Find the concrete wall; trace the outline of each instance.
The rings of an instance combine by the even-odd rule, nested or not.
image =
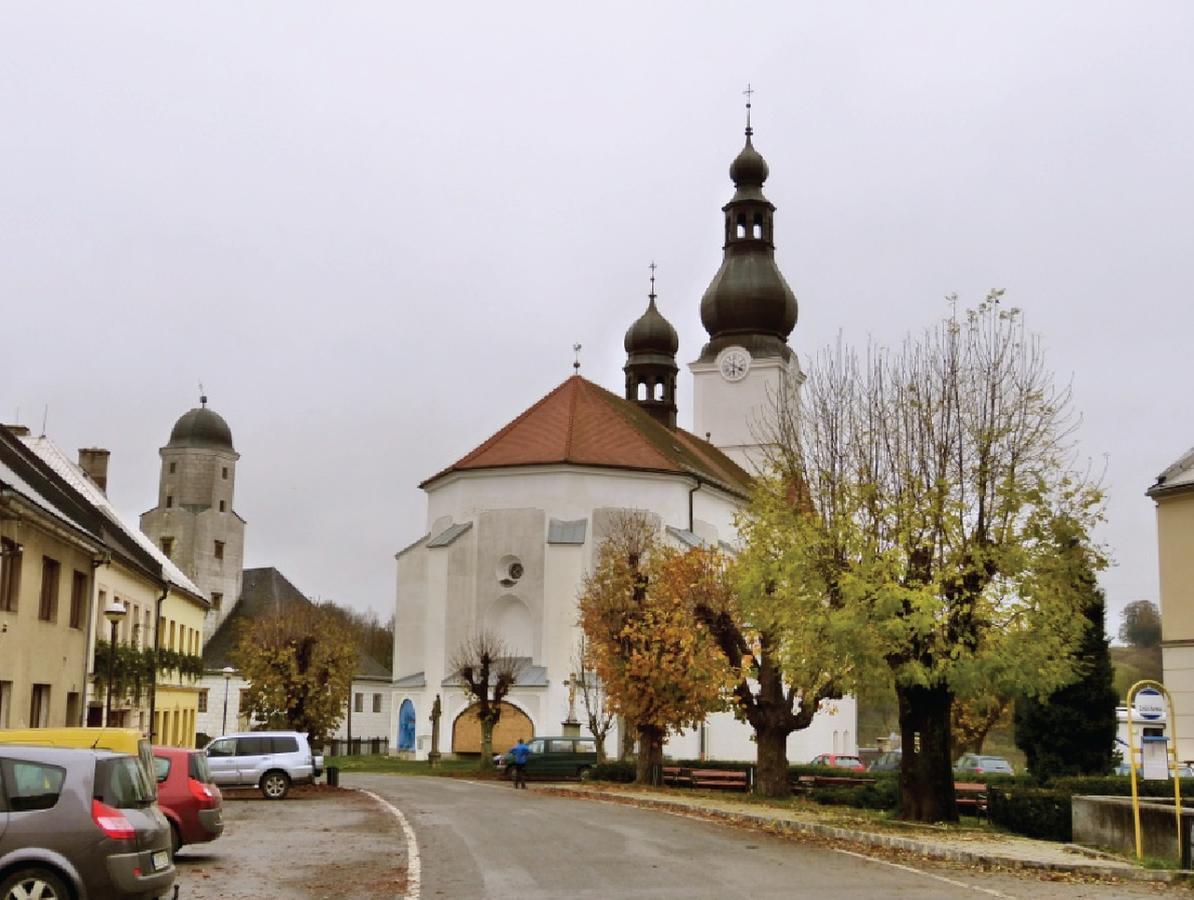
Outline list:
[[[1194,760],[1194,490],[1156,498],[1160,600],[1163,638],[1163,680],[1173,699],[1176,719],[1174,730],[1178,739],[1177,752],[1180,760]]]
[[[393,695],[389,682],[358,679],[353,682],[351,696],[355,699],[360,694],[362,702],[362,711],[358,712],[354,704],[351,719],[351,729],[352,737],[365,739],[378,738],[389,738],[391,745],[395,745],[397,729],[397,713],[392,708]],[[348,737],[348,718],[347,713],[332,736],[342,741]],[[374,697],[379,699],[380,709],[374,713]]]
[[[1135,854],[1136,850],[1133,809],[1131,797],[1087,796],[1074,796],[1072,800],[1073,840],[1077,843],[1122,853]],[[1172,798],[1168,803],[1149,800],[1140,802],[1140,811],[1143,855],[1148,858],[1181,864],[1182,856]],[[1183,809],[1182,830],[1187,836],[1194,825],[1194,809]]]
[[[90,553],[73,543],[61,539],[25,520],[4,520],[3,535],[23,545],[23,555],[3,560],[7,564],[20,564],[20,582],[16,612],[0,611],[0,704],[0,727],[23,728],[42,724],[54,727],[81,724],[86,689],[85,669],[88,659],[87,629],[89,608],[85,608],[80,628],[69,627],[73,572],[86,574],[89,600],[92,595],[92,570]],[[59,562],[57,611],[53,621],[40,621],[39,612],[44,556]],[[34,685],[49,686],[48,710],[40,723],[30,721]],[[75,704],[73,721],[68,721],[68,699]]]

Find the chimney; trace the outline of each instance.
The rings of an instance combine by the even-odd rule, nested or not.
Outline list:
[[[26,426],[14,424],[12,425],[0,426],[4,428],[16,437],[24,437],[30,434],[29,428]]]
[[[110,454],[109,450],[98,448],[81,448],[78,452],[78,465],[106,496],[107,474]]]

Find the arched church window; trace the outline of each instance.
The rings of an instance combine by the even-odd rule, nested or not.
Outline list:
[[[660,382],[655,383],[654,399],[661,402],[664,398],[664,385]]]
[[[753,229],[753,236],[755,239],[759,239],[763,238],[763,228],[764,222],[762,214],[756,214],[754,218]]]
[[[637,395],[637,399],[641,401],[648,399],[648,387],[645,381],[640,380],[638,384]]]
[[[739,214],[736,223],[736,236],[739,238],[745,238],[747,233],[746,228],[746,219],[744,215]]]

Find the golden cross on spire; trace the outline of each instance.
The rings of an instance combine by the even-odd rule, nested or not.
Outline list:
[[[580,361],[580,352],[583,346],[579,343],[574,343],[573,348],[575,359],[573,365],[574,370],[576,374],[579,374],[581,364]]]
[[[655,292],[655,271],[657,267],[653,260],[649,265],[649,268],[651,272],[650,279],[650,284],[651,286],[649,296],[650,298],[654,299],[656,295]]]
[[[746,97],[746,109],[747,113],[746,132],[748,136],[752,134],[751,121],[751,99],[754,92],[749,82],[746,90],[742,92]]]

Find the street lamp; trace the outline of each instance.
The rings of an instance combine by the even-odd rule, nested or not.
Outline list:
[[[223,718],[221,735],[226,734],[229,686],[230,680],[235,670],[230,666],[225,666],[222,671],[225,682],[225,689],[223,711]]]
[[[107,686],[104,722],[105,727],[110,725],[114,674],[114,662],[116,653],[117,627],[127,614],[127,610],[124,604],[114,597],[103,612],[104,617],[111,624],[109,653],[108,658]]]

